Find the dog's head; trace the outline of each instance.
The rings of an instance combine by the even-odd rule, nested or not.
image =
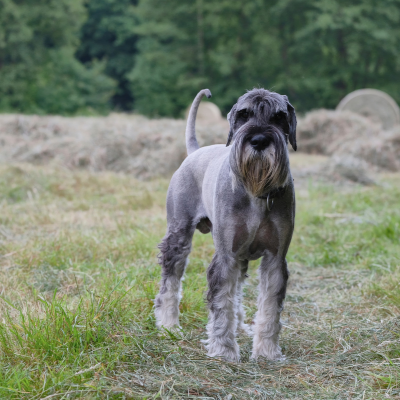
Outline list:
[[[227,146],[233,143],[230,159],[230,165],[236,179],[239,179],[254,196],[261,196],[266,193],[285,184],[289,173],[288,142],[292,145],[293,149],[297,150],[296,137],[296,117],[294,108],[289,102],[287,97],[264,89],[253,89],[239,98],[237,102],[232,108],[227,117],[230,124],[230,129]]]

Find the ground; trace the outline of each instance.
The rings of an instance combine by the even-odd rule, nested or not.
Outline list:
[[[181,310],[182,331],[178,332],[157,332],[152,308],[160,276],[156,246],[165,232],[165,201],[168,179],[141,182],[128,175],[105,172],[71,171],[53,166],[36,166],[20,164],[0,166],[0,244],[1,248],[0,311],[0,399],[156,399],[400,399],[400,207],[400,175],[379,176],[379,185],[364,186],[317,182],[308,177],[297,183],[297,213],[295,233],[288,257],[291,276],[282,321],[281,344],[287,359],[281,362],[250,361],[251,339],[240,335],[241,363],[229,363],[207,357],[201,341],[205,336],[207,313],[204,298],[206,287],[206,268],[213,255],[212,236],[196,234],[185,281]],[[245,306],[250,324],[256,308],[257,264],[253,262],[248,283],[245,289]]]

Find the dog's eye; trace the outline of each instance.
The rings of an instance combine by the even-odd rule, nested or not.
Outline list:
[[[285,119],[285,114],[281,111],[279,112],[275,114],[274,114],[272,118],[275,120],[279,121],[283,119]]]
[[[241,110],[239,114],[239,117],[242,119],[248,119],[249,117],[249,112],[246,110]]]
[[[281,111],[277,113],[273,115],[272,114],[271,120],[272,122],[281,123],[285,121],[286,120],[286,116],[284,112]]]

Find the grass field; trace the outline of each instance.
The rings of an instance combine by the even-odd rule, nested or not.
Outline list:
[[[156,262],[157,246],[166,228],[164,205],[168,180],[158,180],[142,183],[126,175],[63,170],[52,167],[17,166],[0,167],[0,244],[1,248],[0,311],[0,399],[190,399],[400,399],[400,175],[383,176],[379,187],[341,186],[307,181],[298,188],[296,230],[288,257],[291,274],[283,321],[281,344],[288,359],[284,362],[250,361],[251,338],[239,337],[242,361],[236,364],[208,358],[200,341],[204,339],[207,314],[204,298],[206,287],[205,271],[213,253],[212,237],[196,233],[181,304],[182,332],[159,332],[154,329],[153,301],[158,289],[160,269]],[[255,311],[257,276],[255,262],[251,268],[249,282],[245,289],[245,303],[249,323]]]

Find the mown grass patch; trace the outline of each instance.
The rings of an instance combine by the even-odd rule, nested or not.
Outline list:
[[[202,343],[207,314],[204,298],[206,287],[205,271],[213,253],[212,237],[196,233],[184,287],[181,311],[182,330],[178,332],[160,332],[155,329],[152,309],[160,275],[156,246],[164,234],[166,224],[164,206],[168,181],[161,180],[143,183],[127,175],[78,171],[20,165],[0,168],[0,248],[1,252],[0,309],[0,398],[18,399],[105,398],[113,399],[196,398],[268,399],[272,398],[359,399],[400,398],[400,302],[399,298],[400,264],[400,210],[398,206],[400,180],[398,176],[386,177],[381,186],[370,187],[322,185],[311,181],[298,189],[296,230],[288,257],[291,275],[283,321],[281,344],[287,357],[285,362],[250,362],[251,339],[239,336],[242,363],[233,364],[207,358]],[[256,263],[252,263],[249,282],[245,289],[245,304],[249,323],[254,315],[257,283]]]

